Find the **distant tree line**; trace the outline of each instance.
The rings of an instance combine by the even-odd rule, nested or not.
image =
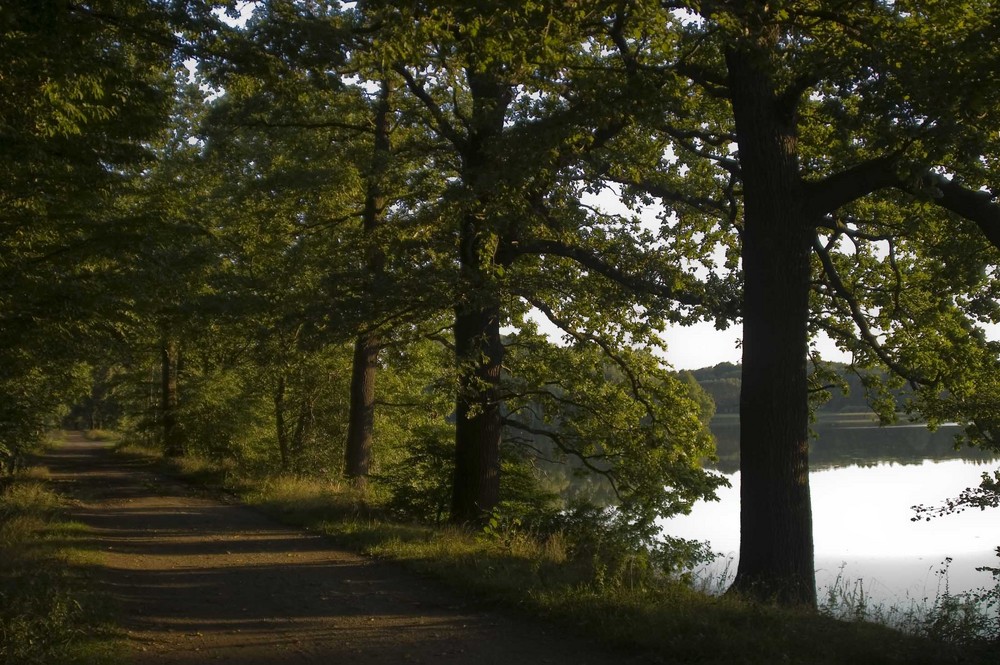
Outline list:
[[[819,386],[814,401],[816,411],[824,413],[858,413],[873,412],[873,402],[883,397],[881,390],[875,390],[885,384],[889,377],[885,371],[877,371],[861,374],[849,365],[842,363],[827,363],[825,376],[828,382]],[[724,362],[714,366],[691,370],[690,373],[701,387],[711,396],[717,413],[739,414],[742,367],[738,364]],[[904,403],[912,397],[912,391],[907,385],[890,390],[893,406]],[[814,373],[818,381],[821,375]]]

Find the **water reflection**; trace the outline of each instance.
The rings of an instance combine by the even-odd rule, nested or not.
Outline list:
[[[976,566],[998,565],[994,550],[1000,543],[1000,510],[970,511],[933,520],[914,522],[912,507],[917,504],[936,504],[979,482],[981,474],[997,467],[996,457],[977,450],[954,449],[955,426],[932,433],[919,426],[876,428],[868,422],[841,421],[820,423],[819,436],[811,450],[813,470],[810,476],[813,505],[817,579],[821,594],[840,574],[851,580],[864,579],[865,588],[875,602],[906,603],[911,599],[934,598],[943,579],[938,573],[946,556],[953,559],[946,576],[951,594],[991,585],[991,575],[975,571]],[[674,536],[708,541],[723,557],[712,570],[718,575],[727,565],[735,573],[739,541],[739,483],[737,442],[738,427],[734,421],[714,425],[720,444],[720,470],[728,474],[733,487],[720,491],[720,501],[698,504],[691,514],[663,522],[664,530]]]

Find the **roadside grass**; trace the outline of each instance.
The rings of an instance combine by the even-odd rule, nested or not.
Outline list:
[[[33,467],[0,481],[0,626],[0,662],[7,665],[64,664],[97,665],[119,662],[119,645],[110,623],[111,615],[105,603],[80,573],[80,566],[88,556],[72,544],[85,535],[83,526],[66,520],[61,511],[62,499],[46,486],[47,471],[40,467]]]
[[[959,643],[929,639],[924,624],[911,626],[918,635],[876,624],[858,610],[858,597],[846,597],[846,586],[827,598],[822,612],[800,611],[697,591],[682,580],[652,578],[640,570],[629,570],[630,560],[615,562],[612,567],[595,552],[572,546],[557,533],[541,538],[512,526],[475,531],[449,526],[432,527],[394,521],[379,496],[361,494],[346,484],[291,477],[248,478],[205,461],[180,458],[160,461],[162,469],[237,496],[240,500],[288,524],[323,533],[339,544],[371,556],[394,561],[441,581],[480,604],[501,606],[536,617],[542,617],[575,633],[596,638],[624,651],[650,654],[652,662],[721,664],[742,663],[751,665],[779,663],[872,665],[885,663],[994,665],[1000,661],[1000,645],[983,642]],[[129,446],[125,453],[156,458],[156,451]],[[855,602],[852,612],[836,606],[839,593],[844,603]]]

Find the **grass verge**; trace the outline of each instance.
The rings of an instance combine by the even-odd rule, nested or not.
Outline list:
[[[118,662],[118,643],[109,622],[110,614],[103,600],[90,586],[74,564],[82,562],[82,554],[72,549],[72,543],[80,538],[83,526],[66,520],[61,511],[62,499],[46,486],[47,471],[40,467],[34,467],[0,481],[0,630],[0,663],[12,665],[57,664],[99,665]]]
[[[862,621],[844,621],[819,613],[792,610],[701,593],[680,582],[662,579],[650,584],[648,575],[602,570],[602,563],[584,551],[574,551],[557,535],[542,539],[503,524],[479,533],[452,527],[433,527],[395,522],[379,505],[345,485],[294,478],[246,478],[202,460],[185,458],[162,461],[165,470],[236,495],[243,501],[284,522],[327,534],[337,543],[371,556],[389,559],[436,578],[481,603],[498,604],[532,616],[540,616],[581,635],[589,635],[624,651],[649,653],[652,662],[713,664],[732,663],[874,664],[893,663],[922,664],[959,663],[974,665],[1000,662],[1000,645],[947,643]],[[128,448],[127,454],[156,456],[155,451]]]

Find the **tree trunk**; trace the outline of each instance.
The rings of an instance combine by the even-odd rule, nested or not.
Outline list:
[[[278,379],[278,384],[276,388],[274,397],[275,415],[275,423],[276,435],[281,462],[281,469],[286,472],[290,469],[290,464],[289,443],[287,426],[285,414],[286,410],[285,396],[286,386],[285,376],[281,375]]]
[[[794,105],[780,100],[757,51],[733,51],[727,57],[744,190],[743,269],[744,278],[742,391],[740,400],[741,508],[741,541],[739,565],[733,589],[737,592],[786,604],[816,605],[812,520],[808,471],[808,434],[807,333],[812,229],[805,218],[797,154]]]
[[[366,334],[358,337],[355,343],[350,391],[351,397],[348,430],[348,441],[345,453],[345,475],[360,489],[366,486],[371,463],[374,428],[375,400],[375,382],[379,349],[379,342],[375,334]]]
[[[313,410],[314,404],[311,398],[301,400],[299,408],[295,429],[290,441],[290,456],[292,469],[297,473],[302,471],[303,460],[305,453],[306,438],[310,434],[313,422],[314,415]]]
[[[498,248],[511,240],[510,220],[505,218],[506,210],[494,202],[499,165],[494,150],[503,136],[507,108],[513,99],[513,87],[495,70],[473,64],[465,70],[472,100],[468,135],[458,146],[462,159],[462,180],[471,201],[461,220],[459,232],[459,281],[456,295],[454,331],[458,380],[456,407],[455,472],[453,485],[451,521],[464,524],[480,524],[499,504],[500,478],[500,450],[502,427],[500,381],[504,350],[500,334],[502,287],[499,277],[501,265],[497,257]]]
[[[499,395],[499,384],[503,354],[499,325],[500,310],[498,301],[492,300],[487,304],[461,303],[457,306],[454,331],[458,364],[458,394],[456,406],[456,446],[451,518],[456,523],[479,523],[498,505],[500,482],[500,450],[502,423]]]
[[[350,391],[349,424],[345,452],[345,475],[359,488],[366,487],[372,459],[372,447],[374,435],[375,382],[380,341],[376,333],[368,332],[356,337]],[[362,217],[363,230],[369,242],[382,224],[386,200],[383,190],[383,178],[388,165],[391,150],[389,125],[391,88],[387,79],[383,79],[375,114],[375,128],[371,170],[368,176],[365,201]],[[373,243],[367,255],[367,269],[370,276],[375,279],[384,272],[385,256],[381,249]]]
[[[177,457],[183,455],[184,449],[177,418],[178,395],[177,390],[177,379],[179,359],[178,345],[175,339],[165,338],[161,344],[161,405],[164,454],[169,457]]]

